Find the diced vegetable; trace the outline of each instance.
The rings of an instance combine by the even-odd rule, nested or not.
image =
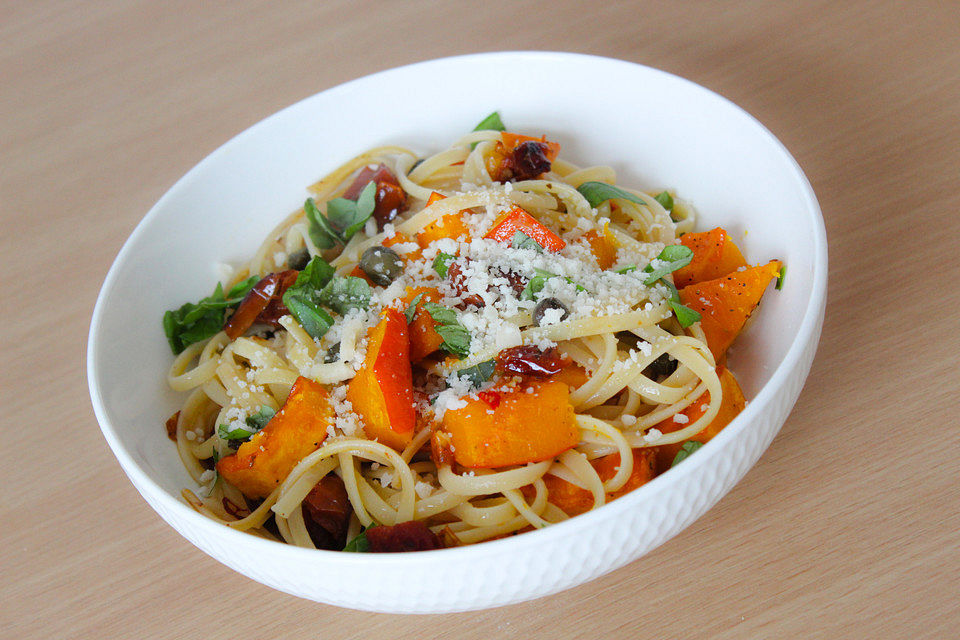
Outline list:
[[[734,244],[725,230],[719,227],[706,232],[684,234],[680,239],[681,243],[694,252],[693,260],[686,266],[674,271],[674,282],[677,287],[681,288],[707,280],[712,280],[727,275],[747,265],[738,247]]]
[[[328,426],[334,422],[334,414],[325,389],[318,383],[304,377],[299,377],[294,384],[282,408],[264,427],[240,447],[235,454],[220,459],[216,466],[218,472],[229,482],[250,498],[263,498],[270,494],[286,477],[300,460],[318,448],[326,437]]]
[[[409,323],[410,355],[410,361],[414,363],[420,362],[423,358],[437,351],[445,341],[435,329],[438,324],[424,308],[422,303],[429,302],[439,302],[441,298],[439,291],[431,287],[418,287],[416,288],[407,288],[404,304],[409,305],[416,299],[415,310]]]
[[[571,517],[588,511],[593,508],[594,500],[591,492],[551,474],[547,474],[543,478],[548,490],[548,501],[558,507]],[[607,502],[616,499],[652,480],[655,476],[655,454],[651,449],[633,449],[633,470],[622,489],[605,494]],[[620,466],[620,453],[615,453],[590,461],[602,481],[606,482],[615,476]]]
[[[502,132],[501,139],[485,159],[486,168],[492,179],[499,182],[510,180],[522,180],[535,179],[545,172],[549,171],[560,150],[559,143],[546,141],[545,137],[538,138],[506,132]]]
[[[558,142],[547,141],[545,135],[539,138],[505,131],[501,133],[501,139],[504,149],[508,153],[513,153],[522,143],[533,142],[544,145],[544,156],[552,163],[557,157],[561,148]]]
[[[372,180],[375,184],[375,203],[373,211],[373,215],[378,224],[378,228],[382,229],[383,225],[391,221],[406,208],[406,195],[392,171],[381,163],[374,171],[367,167],[362,170],[344,193],[343,198],[350,200],[356,200],[365,186]]]
[[[708,345],[718,364],[722,361],[727,349],[739,333],[748,318],[759,303],[767,287],[779,274],[781,263],[775,260],[766,264],[734,272],[724,277],[699,283],[685,287],[679,292],[681,303],[700,314],[700,323],[706,335]]]
[[[386,247],[392,247],[398,244],[405,244],[415,242],[411,238],[400,232],[396,232],[394,235],[383,240],[382,245]],[[404,262],[416,261],[422,259],[422,254],[419,248],[399,255]]]
[[[401,451],[412,438],[416,417],[413,401],[412,374],[410,362],[410,345],[406,320],[401,313],[393,309],[388,309],[383,313],[382,320],[369,332],[367,352],[363,365],[348,386],[347,397],[356,412],[363,418],[366,436]]]
[[[569,386],[559,381],[531,382],[532,393],[526,393],[526,385],[500,394],[498,405],[494,408],[482,399],[463,398],[467,406],[445,412],[442,423],[444,431],[449,432],[455,461],[464,466],[474,468],[500,467],[547,460],[576,445],[580,438],[574,419],[574,410],[569,401]]]
[[[519,231],[536,241],[540,246],[549,251],[561,251],[566,245],[565,241],[550,230],[519,206],[513,205],[510,209],[502,214],[494,223],[492,228],[484,237],[509,245],[512,241],[515,233]]]
[[[423,551],[443,548],[443,546],[439,538],[422,521],[414,520],[390,526],[379,526],[368,528],[365,532],[368,543],[368,550],[373,553],[384,552],[402,552]]]
[[[234,340],[245,333],[256,321],[276,326],[280,317],[289,313],[282,300],[282,296],[288,288],[294,284],[298,276],[298,272],[294,270],[287,270],[282,272],[272,273],[261,279],[246,295],[234,313],[224,325],[223,329],[230,339]]]
[[[417,235],[417,242],[424,249],[434,241],[445,238],[469,241],[470,233],[463,220],[464,211],[447,214],[439,219],[425,226]],[[446,197],[441,194],[433,191],[425,206],[429,206]]]
[[[323,478],[312,488],[303,501],[303,509],[304,523],[311,538],[317,548],[337,551],[342,550],[345,544],[348,524],[353,510],[344,483],[341,478],[334,474],[329,474]]]
[[[617,246],[611,233],[605,228],[604,230],[594,229],[589,231],[582,236],[589,246],[601,270],[607,270],[616,262],[617,250]]]
[[[705,443],[715,436],[745,408],[745,399],[741,389],[732,373],[725,367],[721,366],[716,370],[720,380],[723,397],[718,413],[708,426],[688,441]],[[687,426],[702,416],[709,405],[710,396],[708,391],[702,397],[697,399],[680,413],[687,419],[683,422],[675,422],[672,417],[659,423],[655,427],[662,433],[671,433]],[[676,455],[681,449],[683,443],[675,443],[656,447],[656,463],[658,474],[670,468]]]

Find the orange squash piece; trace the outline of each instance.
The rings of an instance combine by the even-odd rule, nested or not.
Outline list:
[[[499,393],[499,401],[495,407],[481,399],[463,398],[468,405],[460,409],[446,411],[442,421],[443,430],[449,433],[455,460],[463,466],[474,468],[500,467],[548,460],[579,443],[579,432],[575,424],[573,408],[569,401],[569,387],[563,382],[549,380],[544,382],[532,382],[533,393],[526,393],[526,384],[512,391]]]
[[[462,218],[464,211],[456,213],[446,214],[437,220],[425,226],[417,235],[417,241],[421,248],[425,248],[434,241],[445,238],[458,239],[469,241],[470,237],[469,230],[464,223]],[[444,198],[443,194],[433,191],[425,206],[429,206]]]
[[[688,440],[706,443],[716,435],[736,417],[745,407],[746,403],[742,390],[732,373],[724,366],[716,368],[720,380],[723,397],[718,413],[706,428]],[[703,416],[710,401],[710,396],[708,391],[681,412],[688,420],[682,424],[674,421],[672,417],[657,424],[656,428],[663,433],[671,433],[687,426]],[[661,473],[670,468],[677,453],[681,448],[682,442],[655,447],[657,472]]]
[[[389,238],[383,240],[382,246],[389,247],[399,244],[413,242],[410,238],[401,232],[397,232]],[[401,259],[407,262],[420,260],[422,256],[420,249],[417,249],[400,255]]]
[[[679,288],[704,281],[719,278],[747,266],[742,254],[725,230],[719,227],[705,232],[684,234],[680,239],[681,244],[691,249],[694,254],[690,264],[674,272],[674,284]]]
[[[400,451],[411,441],[416,421],[416,413],[413,402],[413,386],[410,359],[410,344],[405,317],[398,311],[388,308],[377,325],[369,331],[367,352],[363,365],[348,385],[347,398],[352,404],[354,411],[362,417],[366,436]]]
[[[679,293],[682,304],[701,314],[701,325],[706,335],[708,345],[718,363],[722,362],[727,349],[734,340],[757,305],[771,281],[777,277],[781,268],[781,263],[775,260],[766,264],[731,273],[724,277],[695,284],[680,289]]]
[[[561,147],[558,142],[547,141],[545,136],[538,138],[530,136],[508,132],[501,132],[501,142],[506,153],[512,153],[518,146],[524,142],[539,142],[545,144],[547,148],[544,154],[547,159],[552,163],[557,157]]]
[[[542,247],[548,251],[558,252],[566,246],[566,242],[554,233],[519,206],[514,205],[497,218],[492,227],[484,237],[495,240],[504,244],[510,244],[516,232],[520,231],[537,242]]]
[[[616,262],[617,248],[613,236],[606,230],[593,229],[584,234],[580,237],[586,241],[597,262],[598,265],[601,270],[607,270]]]
[[[423,307],[424,302],[439,302],[442,298],[437,288],[427,287],[416,287],[414,288],[407,288],[404,300],[404,309],[408,306],[417,295],[424,294],[418,304],[413,319],[408,328],[410,343],[410,359],[411,363],[417,363],[440,348],[444,340],[435,330],[437,323]]]
[[[548,474],[543,478],[548,490],[548,501],[558,507],[571,517],[593,509],[594,501],[592,493],[554,475]],[[633,449],[633,470],[627,481],[621,489],[605,494],[608,502],[618,498],[655,478],[655,452],[648,448]],[[615,453],[590,461],[603,482],[610,480],[616,473],[620,464],[620,453]]]
[[[295,382],[282,408],[261,430],[240,446],[236,453],[221,459],[216,466],[217,470],[225,480],[235,486],[246,496],[252,498],[265,498],[287,477],[299,461],[317,449],[327,436],[327,427],[334,422],[334,412],[329,402],[326,390],[318,383],[300,376]]]

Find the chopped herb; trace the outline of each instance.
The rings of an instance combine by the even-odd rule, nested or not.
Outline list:
[[[692,260],[694,254],[691,249],[683,245],[667,245],[656,258],[659,262],[658,266],[654,267],[653,262],[643,269],[650,274],[643,283],[649,287],[668,274],[689,264]]]
[[[228,309],[235,308],[243,299],[252,287],[261,279],[257,276],[253,276],[236,284],[225,295],[222,286],[219,282],[212,295],[202,299],[197,303],[186,303],[178,309],[166,311],[163,317],[163,328],[173,353],[179,354],[190,345],[211,337],[222,329]]]
[[[704,445],[700,442],[696,441],[686,441],[676,455],[671,465],[671,468],[677,465],[695,452]]]
[[[432,264],[433,269],[439,274],[441,278],[445,278],[450,264],[455,258],[453,255],[442,252],[439,252],[435,258]]]
[[[667,212],[671,212],[674,207],[674,201],[672,195],[666,191],[662,191],[664,192],[659,193],[655,198],[663,207]]]
[[[521,231],[515,231],[513,238],[512,236],[510,247],[516,249],[532,249],[538,253],[542,253],[544,248],[538,242]]]
[[[323,336],[333,324],[334,320],[325,310],[321,309],[314,299],[314,295],[307,290],[292,287],[284,293],[283,302],[293,316],[310,336],[317,339]]]
[[[537,294],[545,287],[547,281],[551,278],[556,277],[561,277],[556,274],[537,268],[535,268],[536,275],[529,281],[520,296],[522,300],[533,300]],[[586,289],[572,280],[571,278],[564,276],[564,279],[568,282],[575,285],[577,291],[585,291]]]
[[[235,447],[241,443],[246,441],[258,431],[256,429],[248,428],[246,425],[231,429],[228,424],[218,424],[218,435],[220,439],[230,441],[230,446]]]
[[[694,310],[681,304],[679,294],[675,286],[669,280],[662,280],[659,282],[668,289],[669,294],[667,302],[670,307],[676,316],[681,326],[685,328],[701,320],[701,315]]]
[[[456,312],[433,302],[427,302],[422,305],[438,325],[433,328],[444,341],[441,348],[454,355],[461,357],[466,357],[470,351],[471,337],[469,331],[459,323]]]
[[[775,288],[777,290],[782,290],[783,285],[785,277],[786,269],[786,265],[783,265],[779,271]]]
[[[322,258],[318,256],[311,260],[299,274],[292,288],[309,287],[316,290],[321,290],[330,280],[334,276],[335,269]]]
[[[369,527],[364,528],[360,533],[348,542],[346,544],[343,551],[348,552],[368,552],[370,547],[369,542],[365,534],[367,530],[376,526],[373,522]]]
[[[492,377],[495,371],[496,365],[495,359],[491,359],[468,367],[457,372],[457,376],[461,378],[465,378],[469,379],[473,387],[478,387]]]
[[[629,264],[631,265],[626,265],[615,270],[615,272],[621,274],[625,274],[634,271],[638,269],[637,265],[633,264]]]
[[[327,283],[319,295],[320,302],[343,316],[351,309],[367,309],[371,296],[370,286],[364,279],[356,276],[348,276],[344,277],[336,276]]]
[[[589,181],[580,185],[577,189],[587,200],[591,207],[596,207],[606,201],[614,198],[628,200],[643,205],[648,204],[645,200],[631,193],[612,185],[603,182]]]
[[[410,303],[404,312],[406,319],[408,325],[412,323],[416,313],[417,307],[420,302],[424,296],[424,293],[420,293],[412,299]]]
[[[304,203],[304,210],[309,222],[309,232],[311,239],[319,248],[328,249],[340,244],[346,244],[356,232],[363,228],[366,222],[373,213],[375,207],[376,183],[371,181],[361,191],[356,201],[343,198],[336,198],[327,202],[327,216],[322,215],[311,197]]]
[[[257,413],[249,416],[245,419],[245,423],[258,431],[264,428],[269,421],[275,416],[276,412],[274,409],[266,405],[261,405]]]

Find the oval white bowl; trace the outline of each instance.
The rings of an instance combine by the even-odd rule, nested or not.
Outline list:
[[[241,133],[194,167],[165,194],[135,229],[109,270],[94,311],[88,342],[88,379],[92,402],[104,436],[133,484],[162,518],[203,551],[241,573],[281,591],[325,603],[384,612],[445,612],[503,605],[549,594],[590,580],[638,558],[688,526],[726,493],[757,460],[787,418],[809,370],[819,337],[826,298],[827,245],[820,209],[807,179],[783,145],[754,118],[724,98],[679,77],[628,62],[568,53],[506,52],[441,59],[382,72],[340,85],[297,103]],[[674,188],[699,209],[701,230],[723,224],[753,264],[779,257],[789,266],[784,290],[770,293],[731,355],[731,364],[750,402],[742,414],[707,445],[681,465],[630,494],[598,510],[545,529],[475,546],[407,554],[357,554],[306,550],[253,537],[216,524],[193,511],[179,497],[181,488],[193,486],[162,426],[181,401],[164,383],[171,356],[159,322],[164,311],[208,294],[217,278],[216,263],[237,263],[249,256],[269,230],[307,197],[306,186],[358,152],[381,144],[400,144],[426,154],[444,148],[492,110],[500,110],[509,128],[560,140],[564,157],[580,164],[611,164],[624,185]]]

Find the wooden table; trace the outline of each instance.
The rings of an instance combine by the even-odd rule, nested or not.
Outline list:
[[[573,2],[489,2],[475,5],[423,2],[313,2],[297,7],[250,1],[219,8],[213,3],[4,3],[0,10],[0,209],[3,226],[3,427],[0,635],[7,637],[453,637],[850,638],[956,637],[960,616],[960,365],[960,190],[960,10],[952,3],[690,3],[598,3],[586,10]],[[225,140],[283,106],[348,79],[401,64],[453,54],[501,49],[562,49],[624,58],[678,73],[721,93],[756,115],[789,147],[810,178],[822,204],[830,243],[830,299],[819,355],[797,407],[764,457],[736,488],[696,524],[651,554],[601,579],[549,598],[489,611],[439,616],[396,616],[364,613],[301,601],[261,586],[227,569],[187,544],[148,507],[127,481],[99,433],[86,392],[85,341],[95,296],[117,250],[144,213],[179,176]]]

